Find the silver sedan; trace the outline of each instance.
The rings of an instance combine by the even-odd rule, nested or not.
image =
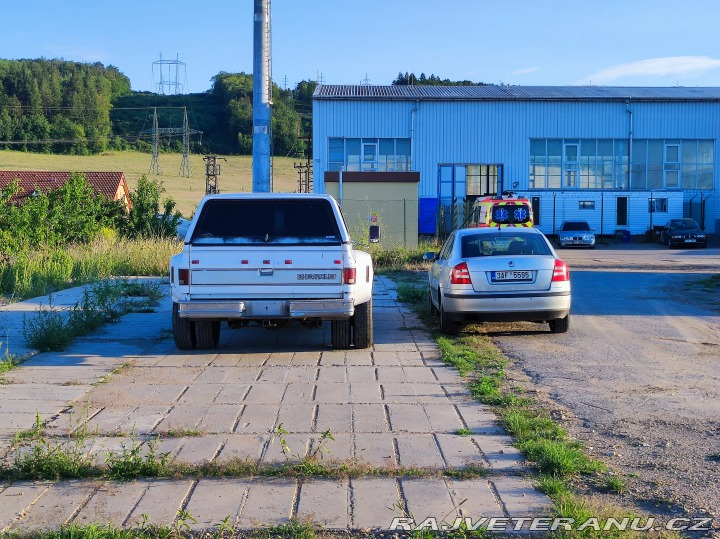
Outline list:
[[[428,276],[430,310],[440,314],[441,332],[455,335],[464,321],[519,321],[548,322],[552,333],[563,333],[568,330],[571,295],[569,271],[567,265],[559,259],[545,236],[538,229],[507,227],[503,228],[474,228],[457,230],[450,235],[439,253],[426,253],[425,258],[433,261]]]

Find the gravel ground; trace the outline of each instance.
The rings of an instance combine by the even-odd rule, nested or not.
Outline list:
[[[627,487],[622,502],[662,518],[683,517],[713,517],[713,527],[720,531],[720,290],[707,292],[697,283],[720,269],[720,249],[672,250],[657,245],[619,244],[587,251],[559,250],[558,255],[567,261],[572,271],[573,301],[570,332],[562,335],[549,334],[547,326],[528,323],[485,324],[485,330],[514,362],[510,376],[527,386],[554,409],[553,414],[574,437],[582,441],[594,457],[602,461],[621,477]]]

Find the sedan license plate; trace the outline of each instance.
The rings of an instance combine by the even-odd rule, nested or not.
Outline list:
[[[532,280],[532,271],[492,271],[491,274],[491,282],[521,281],[527,281]]]
[[[696,241],[696,239],[684,239],[685,243],[695,243]]]

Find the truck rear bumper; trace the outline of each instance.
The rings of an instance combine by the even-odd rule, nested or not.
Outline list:
[[[194,300],[178,301],[178,313],[180,318],[203,319],[275,319],[294,318],[301,319],[305,318],[334,319],[343,319],[348,318],[354,314],[354,306],[351,301],[322,299],[323,300],[252,300],[248,301],[232,300]]]

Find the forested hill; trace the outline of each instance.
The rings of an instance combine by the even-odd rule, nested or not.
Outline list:
[[[181,151],[183,146],[182,131],[186,112],[189,128],[194,132],[190,138],[192,153],[232,154],[252,154],[252,75],[221,73],[212,78],[212,88],[204,93],[168,96],[147,92],[133,92],[128,78],[115,67],[59,60],[0,60],[0,149],[6,148],[46,153],[91,154],[113,149],[138,149],[148,151],[152,148],[154,120],[157,114],[157,126],[163,134],[160,138],[161,149]],[[311,135],[312,95],[317,83],[303,80],[292,89],[285,90],[273,84],[272,133],[273,155],[302,158],[312,154]],[[454,82],[431,75],[415,77],[414,73],[400,73],[392,84],[474,84],[469,81]]]
[[[152,146],[152,131],[157,110],[158,128],[171,128],[176,132],[162,135],[160,142],[162,149],[182,150],[182,132],[186,111],[190,130],[203,132],[193,134],[190,139],[193,153],[250,154],[252,149],[252,75],[221,73],[214,77],[212,88],[206,93],[168,96],[145,92],[132,92],[129,79],[115,67],[58,60],[0,60],[0,147],[34,152],[78,154],[98,153],[110,149],[134,149],[149,150]],[[283,90],[274,84],[272,130],[274,155],[305,157],[310,149],[308,143],[311,127],[312,95],[316,83],[304,81],[291,90]]]

